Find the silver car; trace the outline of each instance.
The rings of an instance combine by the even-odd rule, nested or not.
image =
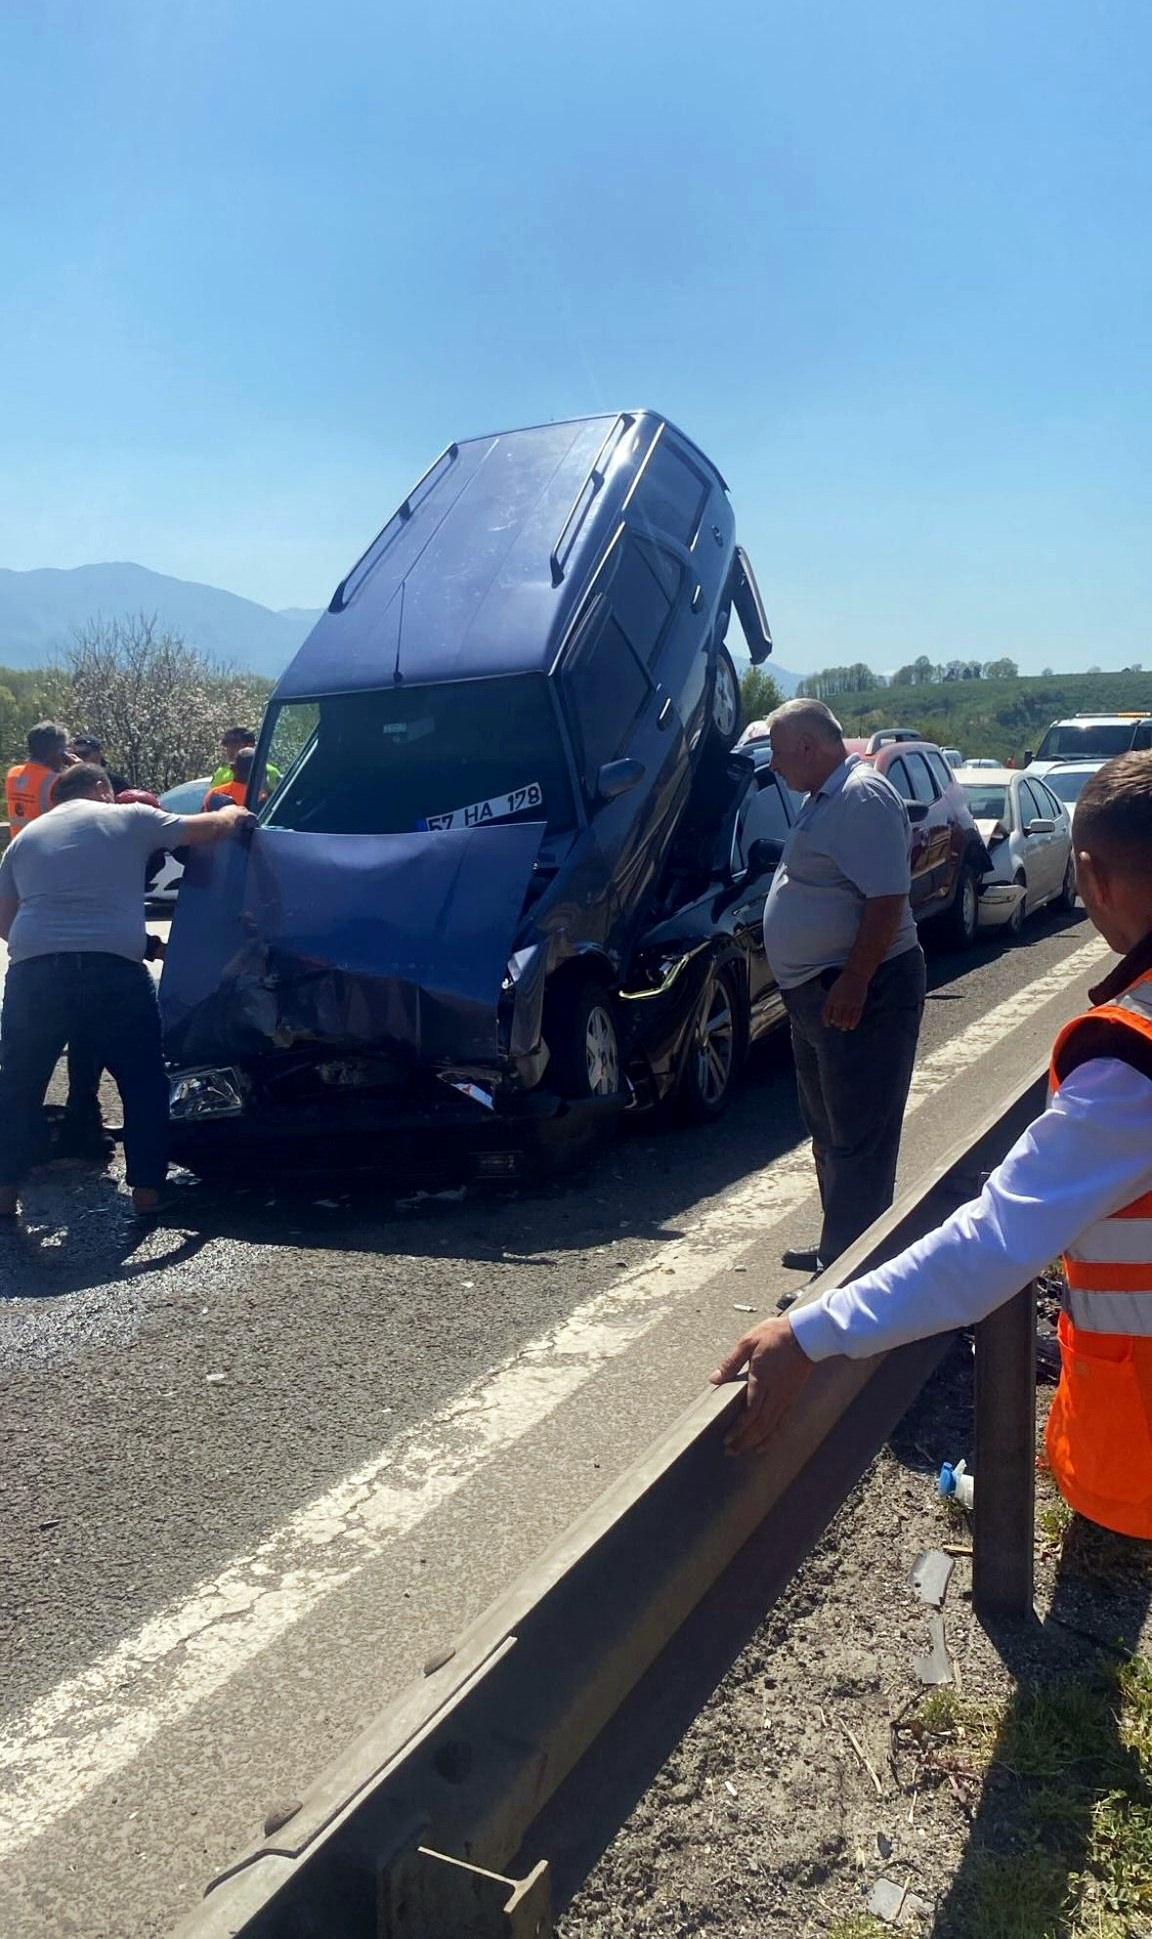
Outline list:
[[[1074,822],[1077,802],[1086,784],[1106,763],[1101,760],[1054,766],[1048,769],[1043,778],[1044,785],[1059,798],[1066,808],[1070,818]]]
[[[181,784],[167,791],[159,798],[161,807],[168,813],[184,816],[202,813],[206,795],[211,783],[211,776]],[[174,906],[184,866],[170,853],[165,856],[163,867],[148,892],[148,906],[168,910]]]
[[[1027,916],[1050,903],[1070,912],[1076,904],[1076,886],[1069,811],[1043,781],[1018,770],[967,766],[955,775],[965,793],[970,810],[992,859],[992,867],[983,877],[978,918],[980,930],[1003,929],[1011,936],[1018,935]]]

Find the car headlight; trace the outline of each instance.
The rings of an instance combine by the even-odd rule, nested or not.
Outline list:
[[[202,1069],[178,1073],[170,1079],[169,1109],[172,1120],[186,1121],[237,1116],[244,1111],[248,1086],[247,1081],[236,1069],[230,1067],[218,1069]]]

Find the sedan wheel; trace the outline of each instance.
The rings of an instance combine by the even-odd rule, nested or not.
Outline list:
[[[594,1002],[588,1009],[585,1034],[585,1057],[587,1073],[587,1095],[594,1097],[614,1097],[620,1089],[620,1064],[618,1039],[614,1021],[606,1005]]]
[[[1015,883],[1022,891],[1020,898],[1005,928],[1009,940],[1016,941],[1022,933],[1026,911],[1027,897],[1026,883],[1022,876],[1015,877]]]
[[[680,1115],[696,1122],[717,1119],[728,1107],[739,1074],[746,1037],[746,1027],[740,976],[733,965],[727,965],[709,979],[698,1002],[686,1048],[676,1103]]]
[[[1057,907],[1065,913],[1073,913],[1077,900],[1077,885],[1074,853],[1069,853],[1061,891],[1057,900]]]

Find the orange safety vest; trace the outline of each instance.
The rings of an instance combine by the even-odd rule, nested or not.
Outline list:
[[[247,806],[249,783],[235,780],[210,788],[205,798],[204,807],[207,812],[222,795],[238,805]]]
[[[1062,1372],[1046,1431],[1047,1454],[1055,1481],[1069,1505],[1092,1521],[1128,1536],[1152,1540],[1152,1195],[1145,1194],[1089,1227],[1064,1254],[1066,1288],[1059,1326]],[[1094,1055],[1101,1055],[1100,1026],[1113,1032],[1114,1054],[1123,1057],[1123,1036],[1133,1032],[1140,1045],[1139,1068],[1147,1068],[1152,1041],[1152,972],[1146,972],[1119,997],[1071,1021],[1056,1039],[1050,1069],[1050,1095],[1084,1057],[1070,1054],[1091,1026]]]
[[[30,760],[9,769],[6,780],[6,795],[8,815],[13,834],[28,823],[37,818],[51,807],[51,790],[58,776],[58,770]]]

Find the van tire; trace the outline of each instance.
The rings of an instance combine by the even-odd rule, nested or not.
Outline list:
[[[743,723],[743,709],[739,680],[734,663],[726,647],[722,645],[718,648],[709,711],[707,735],[713,744],[727,753],[739,737]]]
[[[618,1096],[624,1088],[620,1025],[615,997],[607,983],[595,976],[578,980],[566,979],[546,997],[543,1034],[549,1050],[549,1064],[544,1082],[566,1099],[583,1102],[592,1098]]]

